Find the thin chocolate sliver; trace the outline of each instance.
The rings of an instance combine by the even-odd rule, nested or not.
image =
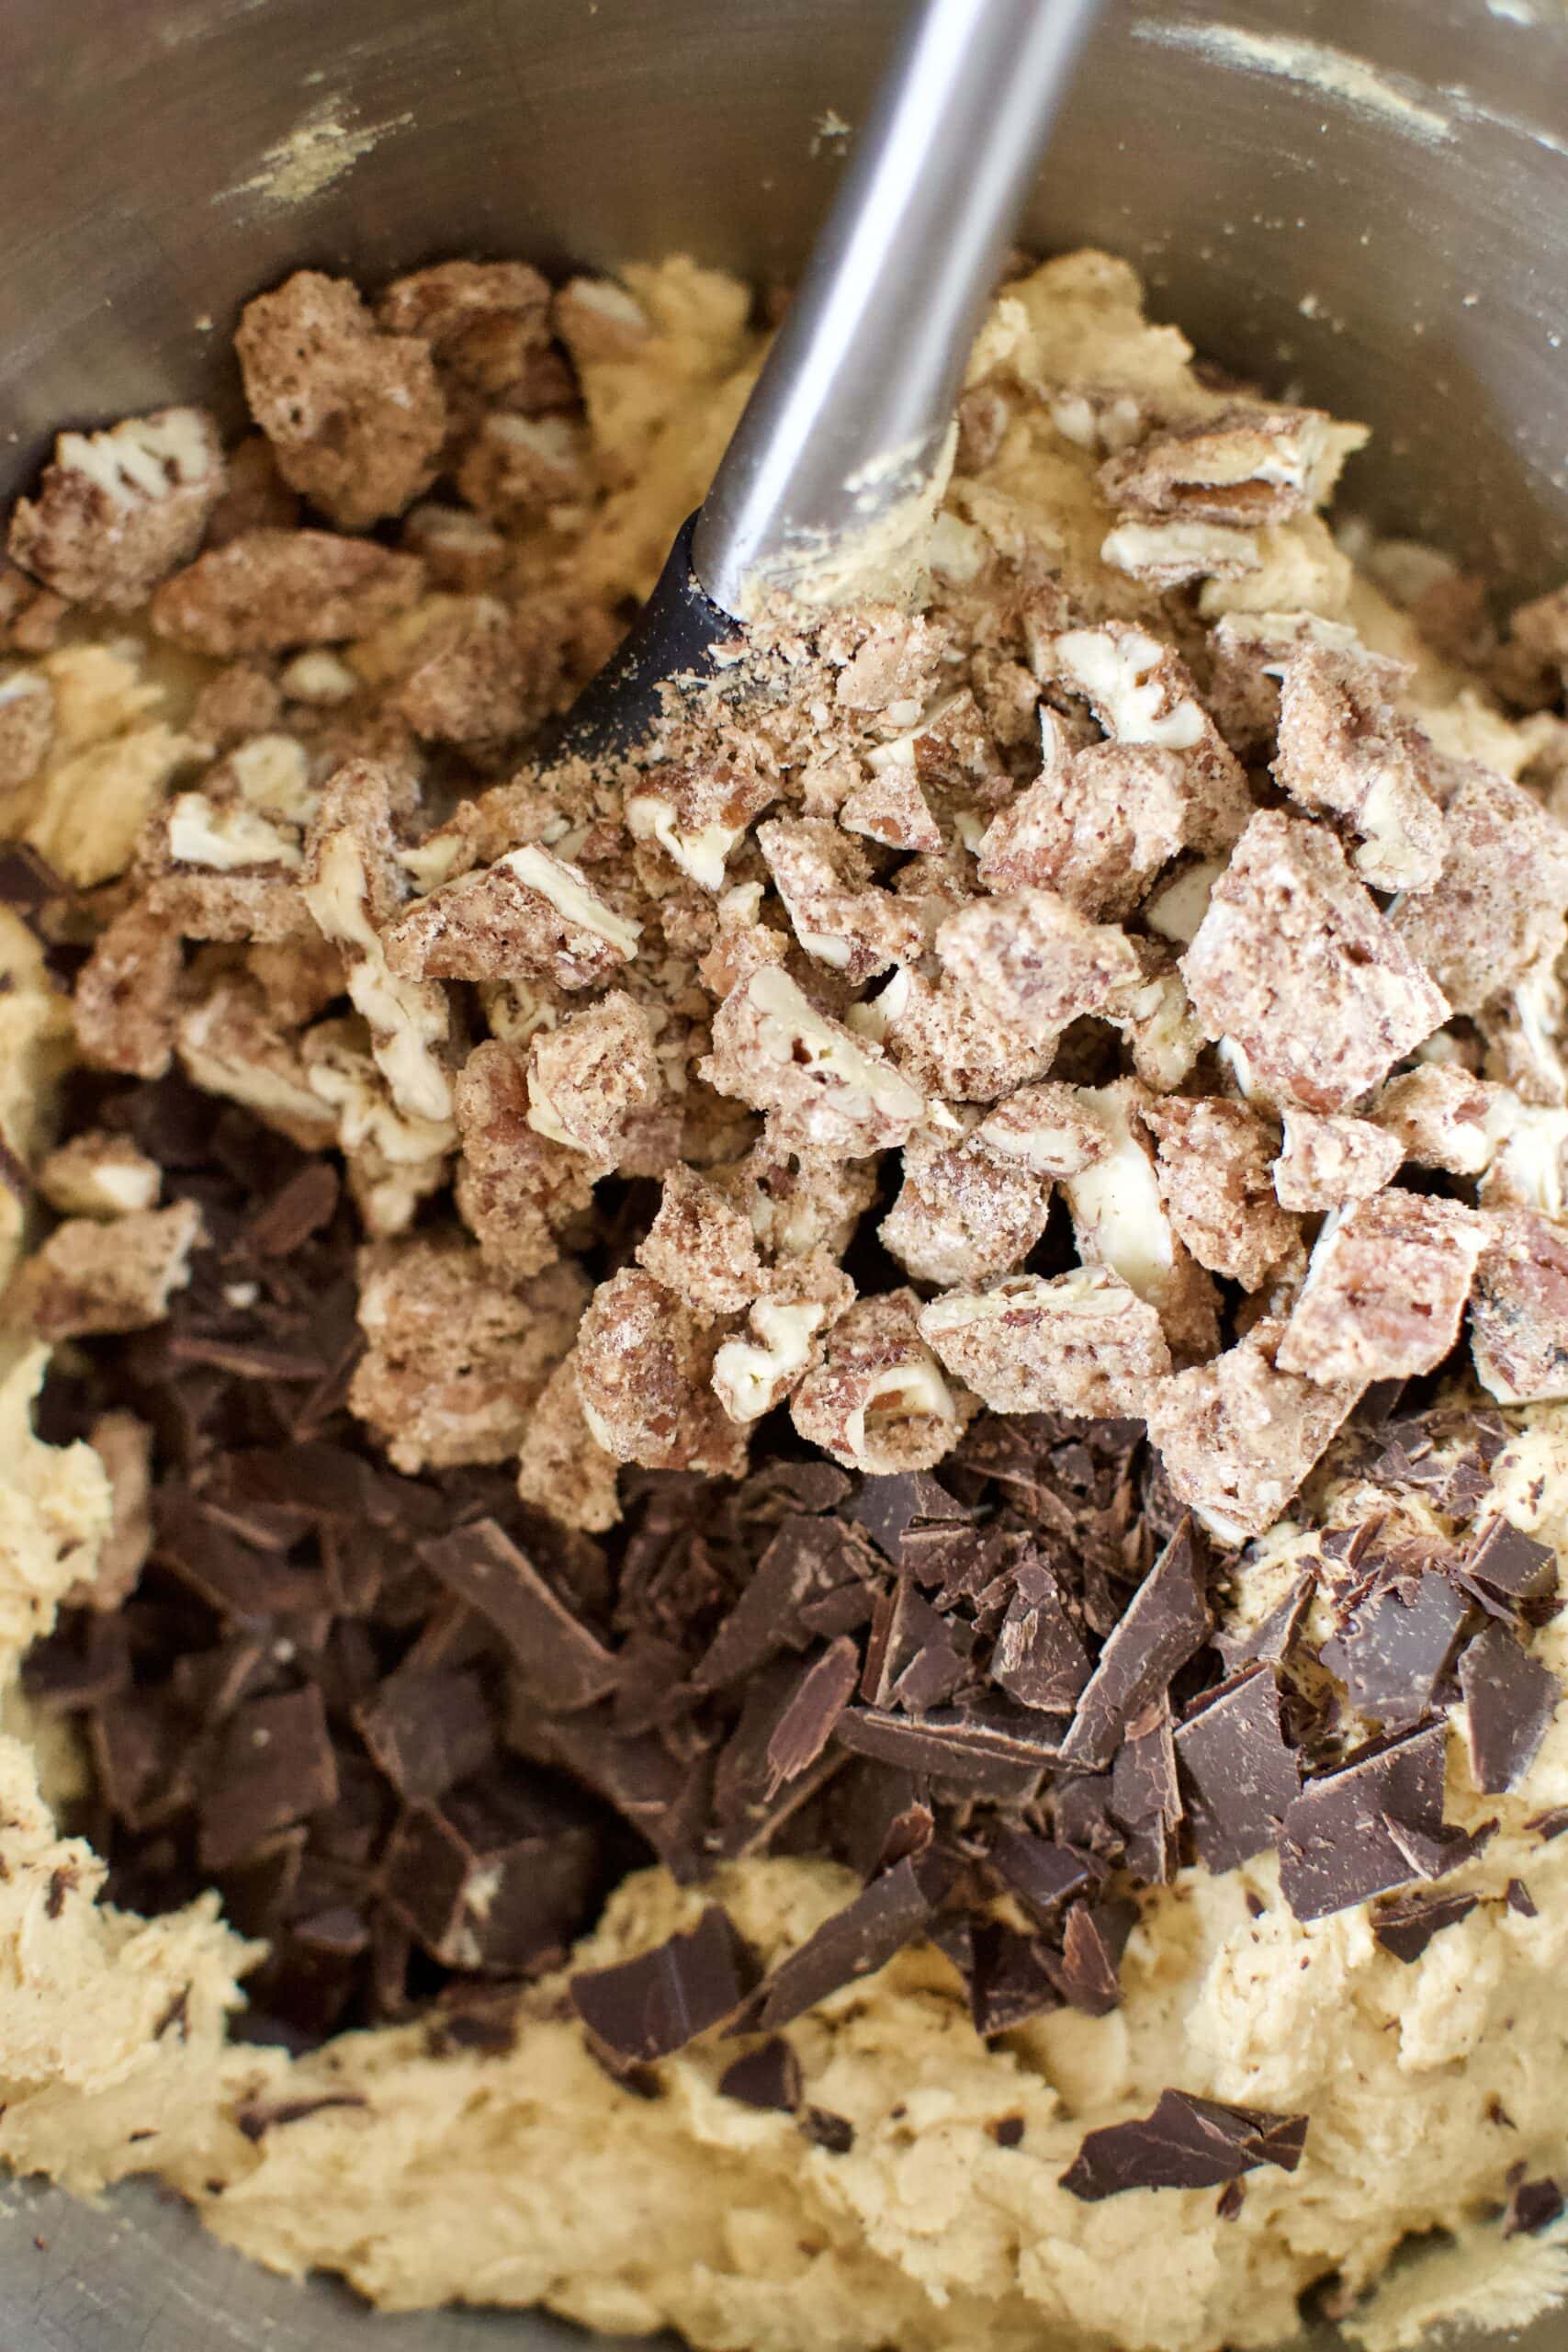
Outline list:
[[[1122,1736],[1131,1720],[1168,1687],[1174,1674],[1203,1645],[1213,1620],[1204,1590],[1198,1544],[1190,1521],[1185,1521],[1148,1574],[1108,1640],[1080,1701],[1061,1752],[1063,1761],[1083,1770],[1102,1770],[1111,1764]]]
[[[1404,1886],[1430,1871],[1411,1860],[1409,1836],[1401,1843],[1401,1831],[1427,1839],[1436,1861],[1441,1839],[1447,1725],[1440,1720],[1416,1732],[1373,1745],[1337,1770],[1308,1781],[1284,1815],[1280,1840],[1281,1889],[1296,1918],[1307,1923]]]
[[[369,2101],[360,2094],[344,2092],[324,2094],[269,2103],[254,2099],[243,2102],[235,2110],[234,2120],[243,2137],[254,2143],[259,2143],[268,2132],[300,2122],[325,2111],[338,2109],[368,2110]]]
[[[1414,1895],[1387,1905],[1373,1918],[1373,1933],[1379,1945],[1404,1965],[1413,1965],[1421,1958],[1435,1937],[1443,1929],[1464,1921],[1477,1907],[1478,1898],[1468,1895]]]
[[[835,2155],[849,2154],[854,2145],[854,2130],[849,2120],[832,2111],[807,2106],[799,2117],[799,2128],[803,2135],[814,2144]]]
[[[1189,1815],[1200,1860],[1215,1874],[1234,1869],[1273,1844],[1301,1786],[1300,1760],[1284,1740],[1277,1668],[1262,1662],[1246,1668],[1199,1704],[1175,1733],[1175,1747],[1186,1785]]]
[[[1069,1901],[1100,1884],[1106,1874],[1106,1866],[1095,1856],[1066,1844],[1053,1842],[1025,1829],[1003,1826],[996,1835],[989,1860],[1008,1888],[1043,1926],[1051,1926]]]
[[[1150,1884],[1166,1884],[1174,1877],[1178,1858],[1178,1834],[1183,1815],[1169,1701],[1164,1695],[1131,1725],[1118,1751],[1111,1776],[1111,1809],[1124,1836],[1126,1866],[1135,1877]]]
[[[919,1472],[863,1478],[846,1515],[866,1531],[896,1567],[903,1564],[902,1542],[912,1528],[920,1525],[948,1526],[970,1521],[975,1516],[929,1473]]]
[[[1084,2201],[1100,2201],[1135,2188],[1213,2188],[1226,2185],[1266,2165],[1294,2173],[1302,2161],[1309,2121],[1305,2115],[1285,2115],[1228,2105],[1176,2090],[1167,2090],[1149,2117],[1090,2132],[1060,2185]]]
[[[881,1969],[907,1944],[924,1933],[953,1881],[953,1865],[931,1854],[906,1859],[876,1879],[862,1894],[829,1919],[770,1973],[747,2016],[749,2028],[770,2033],[796,2018],[832,1993]]]
[[[1098,2018],[1109,2015],[1121,2005],[1120,1961],[1137,1914],[1135,1905],[1097,1906],[1078,1902],[1068,1911],[1065,1924],[1063,1954],[1052,1970],[1054,1980],[1066,2003],[1079,2013]]]
[[[1088,1650],[1066,1606],[1055,1576],[1041,1565],[1021,1567],[998,1635],[991,1665],[992,1679],[1019,1703],[1049,1712],[1071,1712],[1077,1704],[1092,1671]]]
[[[1462,1562],[1466,1585],[1495,1613],[1518,1614],[1529,1603],[1550,1600],[1559,1588],[1557,1554],[1500,1517],[1489,1521]]]
[[[1517,1785],[1538,1757],[1564,1691],[1557,1677],[1544,1662],[1528,1651],[1506,1627],[1495,1622],[1467,1645],[1460,1660],[1459,1677],[1466,1705],[1472,1769],[1477,1788],[1488,1795],[1505,1792]]]
[[[1032,2018],[1059,2009],[1064,2002],[1041,1939],[1021,1934],[1001,1921],[981,1920],[974,1926],[972,1957],[968,1971],[971,2017],[976,2032],[986,2039],[1011,2030]]]
[[[1337,1637],[1324,1645],[1322,1661],[1344,1680],[1354,1710],[1391,1732],[1409,1730],[1427,1718],[1471,1611],[1468,1598],[1445,1573],[1429,1570],[1413,1580],[1395,1582],[1375,1591],[1349,1613]]]
[[[1547,1811],[1529,1819],[1525,1825],[1528,1831],[1539,1838],[1543,1844],[1554,1842],[1568,1833],[1568,1806]]]
[[[1506,1898],[1509,1909],[1517,1916],[1527,1919],[1533,1919],[1539,1917],[1539,1909],[1526,1882],[1517,1877],[1509,1879],[1506,1891]]]
[[[339,1204],[342,1183],[332,1162],[319,1159],[309,1161],[253,1216],[241,1234],[242,1248],[262,1258],[287,1258],[331,1222]]]
[[[784,1782],[795,1780],[823,1753],[853,1690],[860,1673],[860,1655],[852,1641],[841,1635],[804,1671],[774,1728],[766,1751],[771,1795]]]
[[[675,1934],[650,1951],[604,1969],[577,1973],[569,1979],[569,1996],[587,2030],[617,2063],[649,2063],[670,2055],[733,2018],[746,2000],[756,1973],[750,1954],[725,1911],[710,1904],[692,1931]]]
[[[1534,2179],[1522,2177],[1513,2182],[1503,2222],[1503,2237],[1510,2240],[1521,2234],[1539,2235],[1555,2224],[1568,2211],[1568,2202],[1559,2183],[1549,2176]]]
[[[774,2036],[732,2062],[719,2079],[719,2093],[758,2109],[795,2113],[800,2106],[802,2085],[799,2061],[790,2043],[781,2036]]]
[[[552,1708],[566,1713],[591,1706],[615,1690],[620,1677],[616,1661],[595,1634],[576,1618],[523,1552],[493,1519],[481,1519],[447,1535],[420,1544],[418,1555],[451,1591],[489,1623],[511,1650],[524,1677]]]
[[[243,1860],[276,1832],[332,1807],[340,1793],[337,1769],[320,1690],[311,1685],[296,1692],[254,1700],[237,1709],[227,1724],[216,1757],[203,1780],[199,1810],[199,1847],[203,1869],[218,1871]]]

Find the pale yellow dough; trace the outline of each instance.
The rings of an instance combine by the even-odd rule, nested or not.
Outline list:
[[[279,2270],[333,2269],[387,2308],[536,2301],[609,2331],[676,2326],[700,2345],[793,2352],[1211,2352],[1288,2338],[1301,2288],[1330,2269],[1367,2290],[1406,2234],[1449,2230],[1452,2244],[1389,2280],[1351,2323],[1366,2352],[1404,2352],[1444,2312],[1502,2324],[1529,2317],[1568,2287],[1568,2237],[1503,2243],[1492,2217],[1507,2165],[1562,2166],[1568,2107],[1568,1839],[1543,1847],[1523,1824],[1568,1800],[1568,1704],[1525,1787],[1486,1806],[1504,1826],[1462,1882],[1486,1899],[1407,1969],[1377,1947],[1364,1909],[1303,1928],[1280,1902],[1271,1859],[1220,1880],[1194,1871],[1149,1900],[1127,1957],[1124,2007],[1100,2021],[1064,2012],[987,2047],[974,2035],[953,1972],[933,1950],[913,1951],[791,2028],[811,2102],[849,2118],[855,2144],[840,2156],[716,2092],[725,2046],[698,2046],[663,2065],[658,2099],[620,2091],[587,2053],[555,1979],[529,1992],[511,2056],[431,2055],[418,2027],[347,2037],[303,2062],[223,2042],[253,1951],[221,1924],[214,1897],[148,1924],[96,1902],[101,1869],[85,1847],[56,1838],[35,1774],[67,1788],[74,1764],[58,1740],[39,1758],[0,1736],[0,2160],[85,2190],[152,2168],[186,2192],[218,2234]],[[1015,382],[1019,410],[992,464],[953,487],[939,547],[950,564],[985,539],[1059,565],[1089,614],[1146,612],[1148,593],[1103,565],[1094,456],[1050,421],[1062,388],[1150,386],[1198,413],[1207,402],[1176,331],[1145,325],[1132,273],[1092,254],[1050,265],[998,301],[976,365]],[[759,356],[741,290],[682,264],[634,278],[655,333],[635,359],[589,371],[591,424],[623,481],[572,556],[614,590],[645,590],[722,445]],[[135,639],[99,659],[53,657],[72,727],[19,820],[84,881],[124,863],[139,810],[185,758],[178,676],[146,678]],[[28,1421],[43,1355],[14,1344],[0,1356],[0,1686],[94,1555],[108,1502],[95,1455],[41,1448]],[[1089,2207],[1057,2185],[1086,2130],[1149,2109],[1167,2086],[1312,2118],[1302,2171],[1253,2176],[1238,2219],[1220,2220],[1213,2192],[1144,2192]],[[795,1945],[851,1889],[833,1867],[783,1860],[743,1864],[696,1894],[651,1871],[622,1886],[581,1957],[599,1963],[654,1943],[716,1895],[766,1960]],[[1312,518],[1261,535],[1261,571],[1205,592],[1205,608],[1309,609],[1353,622],[1379,650],[1419,654],[1407,625]],[[0,1128],[24,1156],[39,1148],[65,1025],[21,927],[0,916],[8,992],[0,996]],[[1568,1408],[1516,1416],[1500,1500],[1517,1523],[1568,1546]],[[1439,739],[1517,773],[1533,744],[1423,654],[1412,696]],[[1309,1544],[1289,1524],[1262,1545],[1239,1606],[1261,1615]],[[247,2138],[233,2120],[245,2100],[309,2099],[326,2091],[362,2098]],[[1451,1815],[1479,1819],[1457,1724],[1451,1747]],[[1527,1878],[1540,1917],[1526,1920],[1499,1901],[1511,1876]],[[1542,1634],[1541,1654],[1568,1677],[1568,1620]],[[1361,1498],[1327,1478],[1317,1506],[1350,1519]],[[1021,2144],[1001,2148],[989,2127],[1017,2115]],[[127,811],[121,833],[101,824],[105,800]],[[27,1727],[13,1692],[3,1721]]]

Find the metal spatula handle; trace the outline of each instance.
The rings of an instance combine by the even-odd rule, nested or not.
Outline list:
[[[716,604],[736,616],[753,609],[757,589],[791,588],[829,568],[849,536],[874,532],[880,513],[917,493],[940,462],[967,353],[1099,0],[921,0],[855,146],[852,160],[795,299],[702,509],[693,548],[697,582]]]

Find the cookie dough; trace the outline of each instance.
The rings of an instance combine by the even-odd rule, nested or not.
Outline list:
[[[521,1454],[524,1493],[604,1531],[617,1509],[614,1456],[647,1461],[644,1401],[611,1378],[617,1334],[677,1329],[684,1468],[738,1467],[750,1419],[802,1396],[795,1425],[857,1472],[922,1472],[949,1454],[978,1398],[1002,1411],[1146,1412],[1192,1510],[1235,1554],[1219,1632],[1238,1645],[1312,1579],[1308,1647],[1342,1627],[1326,1564],[1375,1524],[1379,1544],[1451,1544],[1457,1520],[1407,1483],[1369,1476],[1364,1429],[1337,1434],[1366,1384],[1420,1376],[1448,1356],[1476,1277],[1482,1213],[1551,1222],[1562,1214],[1560,937],[1535,882],[1496,900],[1499,948],[1518,980],[1501,1012],[1464,967],[1461,944],[1420,928],[1448,839],[1422,782],[1434,757],[1466,768],[1468,824],[1526,777],[1551,867],[1561,736],[1529,630],[1499,650],[1450,574],[1322,520],[1359,430],[1241,401],[1258,438],[1237,476],[1235,396],[1215,392],[1176,329],[1147,324],[1133,273],[1079,254],[1003,289],[978,343],[929,563],[934,602],[949,608],[1005,570],[1038,592],[1053,691],[980,642],[988,728],[1044,737],[1041,781],[1021,791],[915,700],[884,757],[849,779],[813,771],[808,811],[626,801],[638,887],[725,1001],[692,1054],[643,984],[653,940],[592,887],[592,809],[566,832],[506,747],[613,642],[618,606],[647,591],[722,449],[761,356],[746,290],[681,261],[558,296],[553,315],[581,389],[556,398],[547,288],[519,272],[491,341],[457,275],[427,272],[369,317],[352,289],[290,297],[378,399],[412,382],[412,445],[369,520],[455,473],[462,503],[415,504],[396,548],[296,527],[341,442],[250,443],[220,492],[194,428],[158,425],[173,486],[130,508],[93,599],[118,608],[113,639],[70,615],[59,643],[16,662],[49,687],[52,728],[4,770],[6,820],[87,901],[97,980],[77,988],[87,1057],[150,1080],[177,1046],[185,1069],[304,1148],[341,1152],[367,1230],[370,1351],[355,1376],[358,1410],[412,1476]],[[573,1978],[655,1950],[718,1904],[765,1971],[860,1891],[838,1863],[784,1854],[728,1860],[697,1886],[644,1869],[621,1881],[595,1928],[485,2046],[463,2045],[433,2013],[293,2056],[227,2038],[262,1950],[224,1925],[216,1895],[143,1920],[102,1898],[104,1865],[57,1831],[88,1782],[58,1720],[36,1713],[15,1679],[118,1528],[106,1454],[34,1433],[48,1351],[15,1330],[0,1363],[0,2160],[85,2190],[153,2170],[229,2242],[278,2270],[333,2270],[387,2309],[535,2302],[603,2328],[761,2352],[1208,2352],[1285,2342],[1315,2287],[1367,2352],[1404,2352],[1455,2313],[1503,2325],[1568,2292],[1561,2223],[1503,2234],[1509,2195],[1567,2171],[1568,2039],[1559,1990],[1568,1962],[1568,1702],[1512,1786],[1475,1787],[1462,1696],[1445,1698],[1447,1821],[1477,1850],[1440,1880],[1457,1911],[1410,1958],[1365,1902],[1303,1920],[1271,1851],[1144,1888],[1115,2005],[976,2034],[962,1971],[937,1943],[840,1984],[787,2024],[801,2079],[788,2109],[750,2104],[720,2085],[738,2045],[706,2036],[617,2077],[581,2020]],[[1064,2185],[1089,2134],[1146,2117],[1170,2091],[1309,2123],[1299,2170],[1265,2164],[1225,2188],[1138,2188],[1087,2202]],[[1481,1273],[1502,1448],[1486,1466],[1488,1512],[1568,1550],[1568,1407],[1525,1379],[1515,1286]],[[0,1132],[20,1170],[52,1142],[71,1020],[43,960],[71,946],[0,914]],[[1053,1340],[1037,1399],[990,1392],[985,1300],[1026,1283],[1048,1181],[1070,1211],[1088,1370]],[[1121,942],[1135,1081],[1173,1102],[1206,1041],[1221,1040],[1225,1117],[1165,1116],[1136,1141],[1127,1082],[1052,1070],[1056,1043],[1112,997],[1073,994]],[[694,1166],[694,1193],[667,1185],[662,1253],[590,1289],[558,1259],[584,1204],[570,1137],[640,1179]],[[875,1151],[906,1149],[890,1246],[919,1289],[848,1306],[833,1283],[846,1236],[870,1204],[842,1171]],[[458,1260],[401,1238],[462,1154],[457,1202],[487,1271],[464,1255],[465,1340],[410,1408]],[[789,1150],[838,1171],[787,1209],[775,1197],[727,1227],[722,1180],[765,1107]],[[1264,983],[1284,902],[1306,894],[1300,958],[1348,940],[1331,1020],[1294,1031]],[[1433,1079],[1404,1102],[1409,1160],[1480,1183],[1479,1209],[1409,1185],[1369,1243],[1355,1221],[1393,1197],[1375,1091],[1395,1065]],[[975,1031],[888,1060],[939,920],[946,966],[985,1005]],[[1255,813],[1244,768],[1279,726],[1279,670],[1313,732],[1290,810]],[[26,558],[64,594],[79,549],[67,461],[34,503]],[[137,892],[178,926],[200,877],[204,985],[198,1014],[180,1001]],[[1138,796],[1075,766],[1105,821],[1064,832],[1060,777],[1104,740],[1134,752]],[[780,1034],[849,1077],[829,1114],[758,1077]],[[425,780],[489,788],[398,846],[420,895],[397,917],[388,865]],[[1409,1270],[1409,1316],[1361,1317],[1364,1267],[1381,1250]],[[898,896],[845,842],[894,844],[931,862],[931,889]],[[1173,951],[1145,974],[1117,928],[1178,859],[1147,930]],[[1251,1283],[1256,1310],[1213,1369],[1218,1275]],[[816,1219],[790,1294],[758,1299],[788,1218]],[[446,981],[467,982],[491,1039],[458,1063]],[[1238,1146],[1282,1109],[1289,1197]],[[908,1396],[890,1435],[862,1369],[892,1351]],[[899,687],[861,655],[841,701],[886,715]],[[1568,1688],[1568,1618],[1531,1624],[1530,1657]],[[526,985],[492,956],[497,902],[533,954]],[[654,1131],[675,1067],[707,1124]],[[987,823],[951,785],[970,756],[1008,825]],[[550,1034],[527,1088],[507,1095],[503,1049]],[[86,1276],[56,1306],[65,1347],[92,1332]],[[264,317],[245,363],[258,418],[271,386]],[[1472,1023],[1469,1061],[1427,1044],[1452,1012]],[[878,1313],[836,1357],[818,1346],[830,1317]],[[817,1002],[785,972],[786,933],[815,957]],[[924,1091],[948,1100],[942,1135],[909,1140]],[[808,654],[779,622],[769,650],[805,676]],[[366,817],[362,770],[391,779],[382,815]],[[1448,2234],[1408,2267],[1387,2272],[1406,2239]],[[15,1251],[19,1191],[0,1195],[0,1237]],[[590,1376],[558,1382],[573,1329]]]

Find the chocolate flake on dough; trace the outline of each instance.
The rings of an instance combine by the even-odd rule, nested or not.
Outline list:
[[[721,2095],[759,2109],[794,2113],[800,2108],[802,2090],[800,2061],[787,2040],[775,2035],[733,2061],[719,2078],[718,2087]]]
[[[1225,2185],[1266,2165],[1294,2173],[1301,2163],[1309,2125],[1305,2115],[1284,2115],[1224,2104],[1175,2089],[1163,2092],[1152,2116],[1089,2133],[1061,2185],[1083,2201],[1097,2201],[1137,2188],[1211,2188]]]
[[[1377,1942],[1401,1962],[1410,1966],[1420,1959],[1436,1935],[1448,1927],[1459,1924],[1477,1908],[1479,1898],[1472,1895],[1416,1894],[1382,1905],[1373,1917],[1373,1930]]]
[[[1274,1666],[1261,1661],[1245,1668],[1198,1702],[1174,1736],[1177,1756],[1185,1779],[1189,1817],[1200,1859],[1215,1873],[1234,1869],[1277,1842],[1282,1823],[1301,1791],[1301,1761],[1283,1737],[1279,1676]]]
[[[1061,1747],[1062,1760],[1079,1769],[1102,1770],[1111,1764],[1126,1725],[1202,1645],[1212,1629],[1213,1617],[1204,1589],[1199,1540],[1188,1520],[1168,1544],[1110,1637],[1078,1702],[1070,1731]]]
[[[569,1981],[570,1997],[584,2026],[615,2063],[647,2063],[668,2056],[734,2017],[746,2000],[755,1977],[754,1962],[725,1911],[710,1904],[693,1930],[675,1934],[648,1951],[605,1969],[577,1973]]]
[[[747,2009],[747,2029],[771,2032],[799,2016],[834,1992],[881,1969],[906,1945],[925,1931],[953,1882],[953,1865],[939,1857],[909,1857],[885,1873],[827,1921],[772,1972]]]
[[[1466,1704],[1472,1767],[1477,1787],[1486,1794],[1501,1793],[1516,1786],[1538,1757],[1563,1692],[1562,1685],[1546,1663],[1529,1653],[1506,1626],[1494,1623],[1468,1645],[1460,1660],[1459,1678]]]

